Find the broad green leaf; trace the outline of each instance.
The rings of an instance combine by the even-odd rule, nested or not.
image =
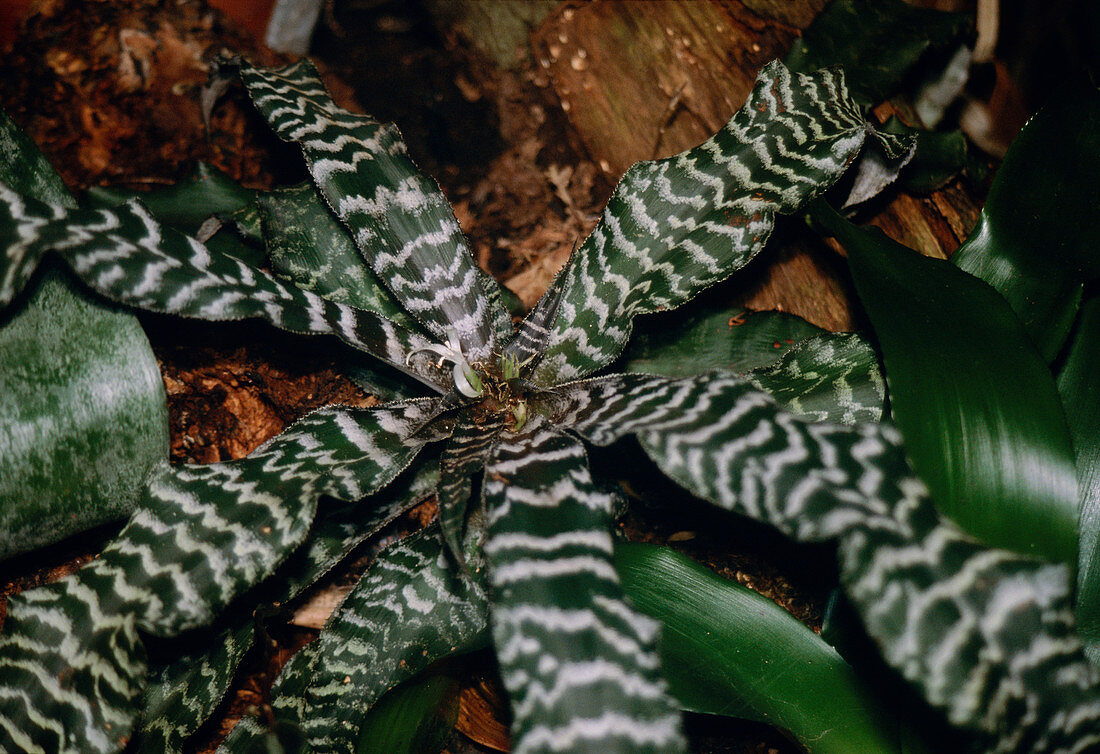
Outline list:
[[[1100,91],[1090,84],[1060,87],[1045,107],[1034,116],[1014,140],[994,180],[976,229],[951,258],[960,268],[986,281],[1006,298],[1044,358],[1049,362],[1058,355],[1073,323],[1081,295],[1082,282],[1100,276],[1100,186],[1095,177],[1100,174]]]
[[[94,301],[58,269],[49,269],[34,285],[33,292],[5,319],[0,334],[0,470],[0,558],[40,547],[130,513],[151,470],[168,457],[168,417],[161,374],[141,327],[132,316]]]
[[[885,399],[885,387],[874,349],[861,337],[853,333],[829,333],[796,316],[780,312],[751,312],[740,307],[714,306],[699,300],[677,311],[641,319],[615,371],[673,377],[689,377],[716,370],[743,372],[756,386],[772,395],[781,405],[798,414],[818,420],[848,422],[881,420]]]
[[[360,730],[357,754],[370,754],[374,752],[386,752],[392,754],[436,754],[444,748],[458,718],[461,682],[446,670],[430,671],[401,685],[387,693],[368,713]]]
[[[847,662],[820,637],[772,601],[734,581],[726,580],[670,549],[651,545],[616,543],[615,564],[631,602],[639,610],[662,624],[660,650],[663,672],[672,693],[684,708],[696,712],[741,717],[767,723],[788,731],[810,754],[899,753],[899,721],[882,705]]]
[[[177,640],[179,650],[168,663],[151,668],[149,682],[144,695],[136,750],[144,752],[180,752],[184,742],[214,711],[225,695],[243,657],[253,644],[255,620],[251,600],[225,614],[206,631]],[[258,602],[279,606],[287,604],[315,582],[362,542],[409,508],[432,493],[438,479],[438,458],[421,456],[401,477],[378,494],[364,500],[322,510],[304,545],[293,553],[260,589]]]
[[[353,752],[359,744],[360,727],[369,708],[389,690],[411,678],[441,658],[485,646],[488,604],[480,588],[462,577],[444,554],[437,525],[403,539],[382,553],[326,625],[319,638],[295,655],[284,668],[272,690],[272,704],[277,722],[296,727],[306,736],[312,751]],[[228,752],[245,751],[243,745],[253,737],[251,729],[240,729],[225,742]]]
[[[793,71],[807,72],[838,65],[846,71],[853,98],[862,105],[876,104],[897,90],[911,70],[930,49],[946,45],[959,38],[969,27],[969,15],[961,13],[947,13],[919,8],[900,0],[833,0],[794,43],[783,62]]]
[[[1083,305],[1065,364],[1058,378],[1058,388],[1064,405],[1075,452],[1077,475],[1080,487],[1080,514],[1077,613],[1079,633],[1085,641],[1091,658],[1095,661],[1100,657],[1100,391],[1097,386],[1100,375],[1100,298],[1094,297]]]
[[[324,299],[312,293],[284,283],[230,255],[221,254],[157,222],[141,204],[133,203],[109,210],[67,210],[20,196],[0,183],[0,246],[8,250],[0,260],[0,306],[8,303],[22,289],[45,253],[58,252],[82,281],[102,295],[135,308],[212,320],[225,320],[258,317],[291,332],[335,335],[346,343],[375,356],[443,393],[451,387],[451,377],[423,354],[410,355],[431,341],[380,316]]]
[[[0,559],[39,547],[129,513],[150,470],[167,456],[168,424],[164,391],[156,361],[137,319],[89,297],[65,273],[53,268],[44,271],[17,308],[0,316],[0,460]],[[43,201],[71,207],[74,203],[64,184],[32,142],[0,110],[0,179]]]
[[[569,271],[546,353],[532,378],[540,385],[551,385],[592,372],[612,362],[627,344],[634,316],[675,308],[743,266],[762,249],[773,228],[776,213],[792,213],[833,184],[856,157],[867,138],[880,143],[884,153],[900,160],[908,156],[909,144],[868,130],[861,109],[849,98],[843,74],[837,70],[794,75],[778,62],[763,67],[748,101],[719,132],[698,147],[663,160],[637,163],[627,171],[611,198],[598,226],[578,250]]]
[[[244,459],[205,466],[162,466],[147,486],[145,497],[123,532],[93,562],[57,583],[20,593],[9,602],[9,615],[0,644],[0,750],[105,752],[116,750],[118,739],[128,739],[145,681],[145,652],[136,630],[160,636],[171,636],[207,624],[239,595],[265,578],[304,540],[312,523],[318,498],[323,495],[354,501],[388,484],[412,460],[422,443],[434,438],[429,433],[408,437],[432,411],[435,400],[419,400],[372,409],[326,408],[308,415]]]
[[[735,376],[713,375],[681,380],[635,375],[619,375],[560,386],[547,410],[556,426],[567,426],[592,442],[604,444],[634,433],[644,449],[668,476],[714,504],[770,524],[798,541],[838,540],[842,583],[886,660],[953,724],[968,729],[985,751],[1025,752],[1082,751],[1100,744],[1100,675],[1087,659],[1074,633],[1069,568],[981,545],[937,514],[925,486],[909,471],[900,433],[887,424],[814,424],[779,409],[770,398]]]
[[[888,239],[881,231],[856,228],[819,202],[812,214],[845,246],[856,287],[881,345],[893,413],[916,471],[927,484],[940,510],[971,534],[991,544],[1071,563],[1076,562],[1078,493],[1069,434],[1053,378],[1005,300],[987,284],[944,261],[925,257]]]
[[[777,311],[752,311],[723,304],[704,307],[699,300],[676,311],[651,315],[640,319],[620,361],[615,364],[616,371],[676,377],[693,376],[715,370],[745,372],[772,364],[801,340],[826,332],[800,317]]]
[[[379,283],[361,256],[352,239],[310,183],[261,194],[256,198],[264,241],[267,247],[272,268],[282,277],[325,298],[379,314],[409,329],[417,329],[418,325]]]
[[[519,432],[502,435],[486,468],[483,486],[489,527],[485,546],[491,587],[493,639],[513,714],[512,741],[515,751],[671,752],[685,750],[676,708],[660,675],[656,647],[658,624],[629,608],[613,564],[610,528],[613,498],[596,487],[590,475],[584,450],[576,439],[559,433],[542,417],[536,417]]]
[[[160,222],[190,235],[196,235],[203,223],[213,216],[229,215],[245,207],[259,192],[245,188],[210,163],[199,162],[188,177],[177,183],[145,191],[97,186],[90,187],[86,193],[87,204],[96,208],[110,208],[138,198]]]
[[[300,146],[313,179],[339,219],[348,227],[364,258],[395,298],[444,343],[450,329],[456,331],[465,353],[472,361],[488,360],[501,337],[511,334],[511,321],[487,275],[477,268],[450,206],[434,181],[417,171],[395,126],[341,109],[332,100],[312,63],[304,60],[284,67],[261,69],[237,60],[241,79],[257,107],[279,137]]]

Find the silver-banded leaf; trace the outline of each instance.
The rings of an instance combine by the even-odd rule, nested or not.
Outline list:
[[[1087,659],[1074,632],[1068,568],[981,546],[937,514],[925,487],[909,470],[898,430],[884,424],[839,425],[810,423],[778,408],[773,400],[739,378],[715,375],[678,380],[624,374],[560,387],[554,420],[603,445],[631,433],[665,473],[694,493],[723,507],[769,523],[800,542],[838,539],[842,582],[885,658],[954,724],[969,729],[987,752],[1083,752],[1100,745],[1100,675]]]
[[[306,537],[320,495],[354,501],[386,485],[408,464],[430,435],[408,436],[432,410],[434,400],[419,400],[373,409],[326,408],[309,415],[244,459],[201,467],[162,467],[149,484],[143,501],[124,530],[96,560],[61,581],[16,595],[9,603],[10,616],[0,641],[0,749],[42,752],[104,752],[117,750],[119,738],[128,738],[145,680],[144,650],[135,630],[167,637],[208,623],[237,596],[269,575]]]
[[[1066,360],[1058,379],[1058,389],[1064,405],[1074,448],[1081,501],[1079,516],[1079,545],[1077,611],[1078,629],[1092,661],[1100,663],[1100,392],[1097,388],[1097,381],[1100,376],[1100,298],[1093,297],[1082,306],[1077,325]]]
[[[511,332],[511,320],[492,284],[475,263],[448,202],[433,180],[422,174],[411,161],[396,126],[341,109],[332,100],[313,65],[307,59],[281,68],[260,69],[239,61],[240,76],[257,107],[279,137],[299,145],[316,184],[336,214],[350,230],[366,262],[402,305],[444,343],[451,328],[457,332],[465,354],[473,361],[486,360],[492,354],[500,336]]]
[[[457,418],[454,431],[441,456],[440,463],[440,481],[438,489],[439,519],[443,541],[457,564],[464,569],[466,562],[461,543],[465,530],[467,508],[472,491],[472,477],[481,470],[496,438],[504,426],[504,417],[498,413],[477,422],[473,417],[461,415]]]
[[[514,335],[504,348],[503,357],[523,366],[522,373],[529,374],[538,366],[537,362],[546,349],[550,336],[550,328],[555,321],[564,291],[568,270],[573,266],[574,254],[562,269],[554,277],[547,289],[517,327]]]
[[[513,751],[520,753],[567,751],[633,752],[672,752],[684,750],[678,712],[661,677],[656,647],[658,624],[629,608],[613,564],[611,530],[612,497],[597,489],[591,477],[583,447],[577,440],[557,432],[541,417],[535,417],[521,432],[502,435],[486,468],[484,488],[489,528],[485,547],[492,590],[493,638],[504,684],[511,698]]]
[[[348,344],[373,355],[442,392],[449,388],[451,378],[420,353],[405,364],[410,353],[431,343],[427,338],[405,329],[377,315],[334,302],[275,279],[268,273],[250,266],[232,256],[217,253],[193,239],[161,225],[138,202],[107,210],[68,210],[23,197],[0,184],[0,246],[8,251],[0,260],[0,305],[10,302],[30,277],[42,256],[51,251],[60,254],[81,280],[102,295],[134,308],[212,320],[225,320],[258,317],[291,332],[335,335]]]
[[[775,213],[792,213],[833,184],[853,161],[869,135],[893,155],[901,157],[909,145],[870,131],[858,106],[850,98],[841,71],[821,71],[810,74],[791,74],[781,63],[765,65],[747,102],[719,132],[698,147],[666,159],[636,164],[624,175],[595,230],[576,253],[545,355],[533,378],[538,384],[551,385],[592,372],[610,363],[623,349],[629,337],[633,317],[679,306],[707,287],[729,276],[759,252],[773,229]]]
[[[381,695],[442,657],[483,646],[486,640],[488,603],[480,587],[463,577],[443,551],[438,528],[434,526],[407,537],[382,553],[327,624],[320,637],[293,657],[283,670],[272,689],[272,704],[277,721],[301,730],[309,742],[311,752],[354,752],[359,738],[359,727],[367,710]],[[244,752],[260,726],[237,727],[225,743],[226,752]]]
[[[899,737],[901,725],[850,664],[817,634],[771,600],[736,582],[718,575],[669,548],[645,544],[617,542],[614,561],[628,595],[637,609],[662,623],[661,659],[672,693],[684,708],[696,712],[739,717],[774,725],[788,732],[811,754],[915,754],[928,749],[903,749]]]
[[[144,694],[136,750],[144,752],[180,752],[185,741],[214,711],[225,695],[241,661],[254,642],[255,622],[250,605],[243,605],[223,616],[199,637],[182,640],[194,648],[175,657],[167,664],[151,668],[149,682]],[[306,542],[285,561],[274,576],[263,585],[260,600],[264,604],[284,605],[294,599],[326,573],[358,545],[406,510],[432,493],[438,481],[438,460],[421,455],[400,478],[372,497],[320,512]]]

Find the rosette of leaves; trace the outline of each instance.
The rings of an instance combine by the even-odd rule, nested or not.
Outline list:
[[[364,409],[333,407],[315,411],[242,460],[203,466],[159,466],[129,523],[98,559],[63,580],[13,597],[0,643],[0,746],[16,751],[119,751],[136,734],[145,750],[176,749],[216,705],[251,638],[251,607],[291,599],[372,530],[434,487],[440,506],[440,523],[384,552],[315,642],[292,659],[274,685],[265,719],[246,719],[225,744],[230,752],[273,745],[315,751],[353,751],[367,707],[441,657],[492,642],[511,703],[516,751],[681,751],[684,747],[676,704],[661,676],[657,623],[633,609],[613,562],[612,496],[592,479],[584,447],[631,436],[670,478],[719,507],[769,523],[796,540],[837,542],[842,583],[885,659],[947,717],[989,751],[1081,751],[1100,742],[1098,679],[1075,637],[1068,568],[984,547],[936,514],[924,485],[911,473],[896,429],[865,420],[855,405],[825,424],[783,407],[761,389],[782,369],[745,376],[722,371],[687,377],[600,373],[624,351],[636,316],[678,307],[748,262],[764,247],[777,213],[797,212],[837,180],[867,143],[897,159],[907,144],[868,128],[839,71],[793,74],[777,62],[764,67],[746,105],[711,140],[673,158],[637,164],[623,177],[598,225],[527,317],[514,328],[494,283],[474,263],[452,213],[435,184],[415,170],[394,127],[337,108],[308,62],[265,71],[239,61],[229,64],[277,135],[300,146],[315,187],[370,272],[359,307],[316,293],[161,225],[139,201],[108,209],[65,209],[0,186],[0,302],[11,302],[47,252],[60,256],[92,291],[130,307],[213,320],[259,318],[290,332],[333,336],[395,370],[429,394]],[[181,635],[198,643],[189,653],[151,667],[146,642]]]

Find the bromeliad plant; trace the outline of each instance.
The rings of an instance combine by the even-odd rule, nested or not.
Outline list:
[[[176,750],[217,705],[253,636],[252,608],[291,600],[366,536],[433,489],[439,501],[439,523],[385,551],[316,641],[291,660],[275,684],[266,720],[245,719],[225,745],[243,752],[264,736],[314,751],[355,750],[366,710],[387,691],[445,656],[492,642],[511,703],[516,751],[683,751],[677,705],[661,677],[657,623],[633,609],[615,567],[611,495],[592,479],[584,448],[632,436],[663,473],[720,508],[767,522],[798,541],[836,540],[843,586],[886,661],[986,751],[1082,751],[1100,743],[1098,679],[1075,636],[1067,568],[982,546],[936,513],[924,485],[910,472],[897,430],[880,422],[881,392],[851,390],[853,363],[867,363],[867,347],[848,336],[824,337],[786,365],[741,376],[723,372],[681,377],[602,373],[626,348],[634,317],[680,306],[748,262],[765,245],[777,213],[797,212],[834,183],[867,147],[901,160],[907,144],[869,129],[837,70],[795,75],[776,62],[763,69],[746,105],[705,144],[669,159],[636,164],[622,179],[599,223],[533,310],[514,329],[495,283],[474,264],[452,213],[435,185],[415,170],[395,128],[336,107],[309,62],[268,70],[237,61],[228,64],[279,137],[300,145],[317,195],[328,205],[372,273],[359,308],[313,292],[161,225],[139,201],[108,209],[68,208],[0,187],[0,302],[12,302],[47,252],[55,254],[94,292],[129,307],[212,320],[259,318],[290,332],[332,335],[398,370],[431,393],[364,409],[330,407],[311,413],[245,459],[205,466],[157,466],[128,525],[97,559],[69,577],[12,598],[0,646],[0,749],[33,751],[117,751],[136,733],[143,751]],[[787,374],[778,398],[799,410],[802,357],[842,364],[833,390],[847,402],[821,424],[781,406],[760,388]],[[149,668],[148,637],[192,637],[184,654]],[[872,361],[863,368],[865,385],[878,375]]]

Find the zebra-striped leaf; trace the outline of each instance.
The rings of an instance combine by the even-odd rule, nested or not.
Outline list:
[[[44,254],[56,251],[83,281],[101,295],[135,308],[212,320],[225,320],[258,317],[291,332],[335,335],[348,344],[373,355],[442,392],[449,388],[451,378],[420,353],[405,363],[410,353],[431,343],[427,339],[374,314],[326,300],[310,292],[283,283],[233,257],[212,251],[193,239],[161,225],[138,202],[107,210],[67,210],[23,197],[0,184],[0,245],[8,250],[0,260],[0,305],[9,303],[28,280]]]
[[[451,329],[456,330],[464,352],[472,361],[485,360],[492,354],[500,337],[511,333],[511,321],[492,284],[474,262],[450,206],[436,184],[415,167],[395,126],[341,109],[331,99],[311,62],[304,60],[281,68],[261,69],[237,61],[243,82],[257,107],[279,137],[300,146],[314,180],[339,219],[345,223],[368,264],[401,304],[443,342]]]
[[[360,725],[368,708],[386,692],[444,656],[473,649],[486,643],[488,603],[480,587],[460,575],[442,549],[438,527],[433,526],[396,543],[381,554],[327,624],[320,637],[293,657],[283,670],[272,689],[272,705],[277,722],[302,730],[312,751],[353,752],[358,742]],[[239,726],[225,743],[227,752],[244,752],[262,726]]]
[[[860,109],[851,101],[841,71],[792,74],[780,63],[771,63],[762,70],[748,101],[719,132],[698,147],[663,160],[638,163],[628,170],[613,194],[598,226],[578,250],[569,272],[548,347],[533,379],[540,385],[551,385],[592,372],[610,363],[625,347],[634,316],[677,307],[747,263],[762,249],[773,228],[776,213],[792,213],[833,184],[856,157],[867,137],[882,141],[882,150],[901,159],[909,146],[869,131]]]
[[[510,696],[513,715],[512,738],[514,752],[588,751],[615,752],[670,752],[684,750],[677,710],[660,675],[656,650],[657,624],[629,607],[613,564],[611,531],[612,499],[593,484],[582,445],[575,439],[557,432],[539,416],[520,432],[502,435],[485,470],[484,493],[489,527],[485,547],[492,590],[493,637],[504,684]]]
[[[504,426],[504,417],[498,413],[478,422],[473,416],[463,415],[458,418],[451,439],[444,449],[440,461],[440,481],[438,491],[439,517],[443,541],[458,564],[465,570],[466,562],[461,543],[464,535],[468,503],[472,492],[472,477],[483,469],[485,461],[497,436]]]
[[[190,647],[164,665],[152,668],[143,701],[137,749],[144,752],[179,752],[185,740],[210,716],[225,694],[240,662],[253,644],[255,626],[250,603],[230,611],[200,636],[179,640]],[[281,606],[294,599],[340,561],[355,547],[410,507],[431,494],[438,480],[438,459],[419,457],[412,468],[376,496],[321,513],[302,548],[293,553],[269,582],[264,585],[260,602]]]
[[[559,387],[554,421],[601,445],[632,433],[665,473],[691,491],[723,507],[769,523],[798,541],[838,540],[842,582],[887,661],[953,723],[971,730],[985,750],[1012,752],[1082,752],[1100,744],[1100,674],[1085,657],[1080,641],[1074,635],[1069,573],[1065,565],[1045,563],[979,545],[937,514],[924,485],[909,470],[898,430],[883,424],[814,424],[779,409],[772,400],[740,378],[714,375],[678,380],[622,374]]]
[[[431,411],[434,401],[420,400],[374,409],[329,408],[312,413],[244,459],[201,467],[163,467],[149,483],[143,502],[121,534],[98,559],[57,583],[22,593],[11,600],[4,634],[0,639],[0,748],[32,752],[113,752],[120,738],[128,738],[145,678],[144,650],[136,630],[167,637],[208,623],[238,595],[267,576],[306,537],[320,495],[355,501],[389,483],[431,436],[407,437]]]

